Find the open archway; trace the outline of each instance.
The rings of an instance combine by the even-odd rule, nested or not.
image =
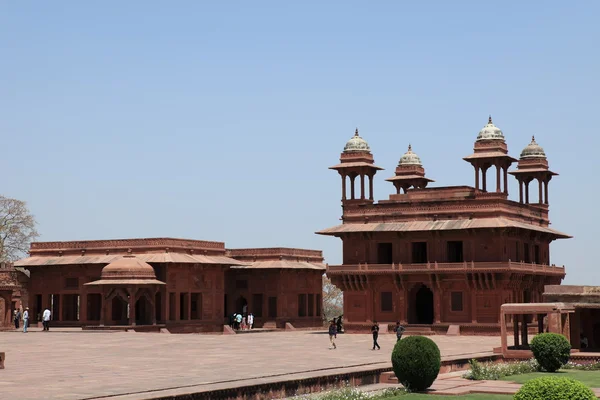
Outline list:
[[[434,319],[434,304],[433,293],[426,285],[422,284],[413,288],[411,295],[409,319],[409,323],[414,324],[432,324]]]
[[[241,296],[236,300],[235,311],[237,313],[241,313],[246,316],[248,303],[245,297]]]

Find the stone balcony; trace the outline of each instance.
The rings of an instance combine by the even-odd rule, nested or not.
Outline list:
[[[512,272],[542,275],[546,275],[565,276],[565,266],[545,265],[532,263],[516,262],[509,261],[503,262],[472,262],[452,263],[442,263],[434,262],[430,263],[408,264],[395,263],[389,264],[354,264],[332,265],[327,265],[327,274],[375,274],[398,273],[447,273],[458,272],[462,273],[475,272]]]

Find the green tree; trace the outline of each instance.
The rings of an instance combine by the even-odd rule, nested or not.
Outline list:
[[[0,262],[9,262],[16,261],[28,252],[31,242],[39,236],[36,230],[36,222],[33,216],[30,212],[25,202],[0,195]]]

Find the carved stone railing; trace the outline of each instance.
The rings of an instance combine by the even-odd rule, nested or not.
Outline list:
[[[555,274],[564,274],[565,266],[560,266],[508,261],[506,262],[472,262],[452,263],[440,263],[436,262],[417,264],[403,264],[399,263],[385,264],[369,264],[365,263],[357,264],[331,265],[327,265],[327,273],[382,273],[405,272],[427,272],[431,273],[440,272],[452,272],[459,271],[463,272],[474,271],[488,271],[495,270],[499,272],[510,271],[514,271]]]

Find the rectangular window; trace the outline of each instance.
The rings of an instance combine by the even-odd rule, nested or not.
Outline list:
[[[428,262],[427,251],[427,242],[413,242],[412,245],[412,263],[426,263]]]
[[[321,294],[317,294],[316,307],[316,316],[320,317],[321,316],[322,302],[322,298]]]
[[[78,289],[79,285],[79,282],[77,277],[72,277],[70,278],[66,278],[65,281],[65,289]]]
[[[202,294],[200,293],[192,293],[191,296],[191,319],[201,319],[202,317]]]
[[[269,297],[268,300],[268,317],[271,318],[277,318],[277,297]]]
[[[306,295],[304,294],[299,294],[298,297],[298,316],[301,317],[305,317],[306,315]]]
[[[539,264],[541,264],[540,255],[540,246],[538,245],[534,245],[534,263]]]
[[[98,293],[92,294],[87,294],[87,319],[90,321],[99,321],[101,318],[102,295]]]
[[[176,300],[175,293],[169,293],[169,320],[174,321],[176,318]]]
[[[463,293],[461,292],[451,292],[451,310],[457,312],[463,311]]]
[[[380,264],[392,264],[393,260],[393,250],[392,243],[378,243],[377,246],[377,263]]]
[[[180,293],[180,305],[179,303],[180,309],[180,320],[187,320],[188,318],[188,293]]]
[[[259,318],[263,317],[263,294],[253,294],[252,301],[252,309],[250,310],[254,315],[254,316]]]
[[[393,310],[393,301],[392,292],[381,292],[381,311],[384,312],[392,312]]]
[[[453,263],[461,263],[464,261],[463,252],[463,241],[448,241],[447,246],[448,262]]]
[[[313,317],[314,315],[314,294],[308,294],[308,315],[309,317]]]
[[[524,256],[523,258],[524,262],[529,263],[531,262],[530,248],[528,243],[524,243],[523,247],[524,249]]]

